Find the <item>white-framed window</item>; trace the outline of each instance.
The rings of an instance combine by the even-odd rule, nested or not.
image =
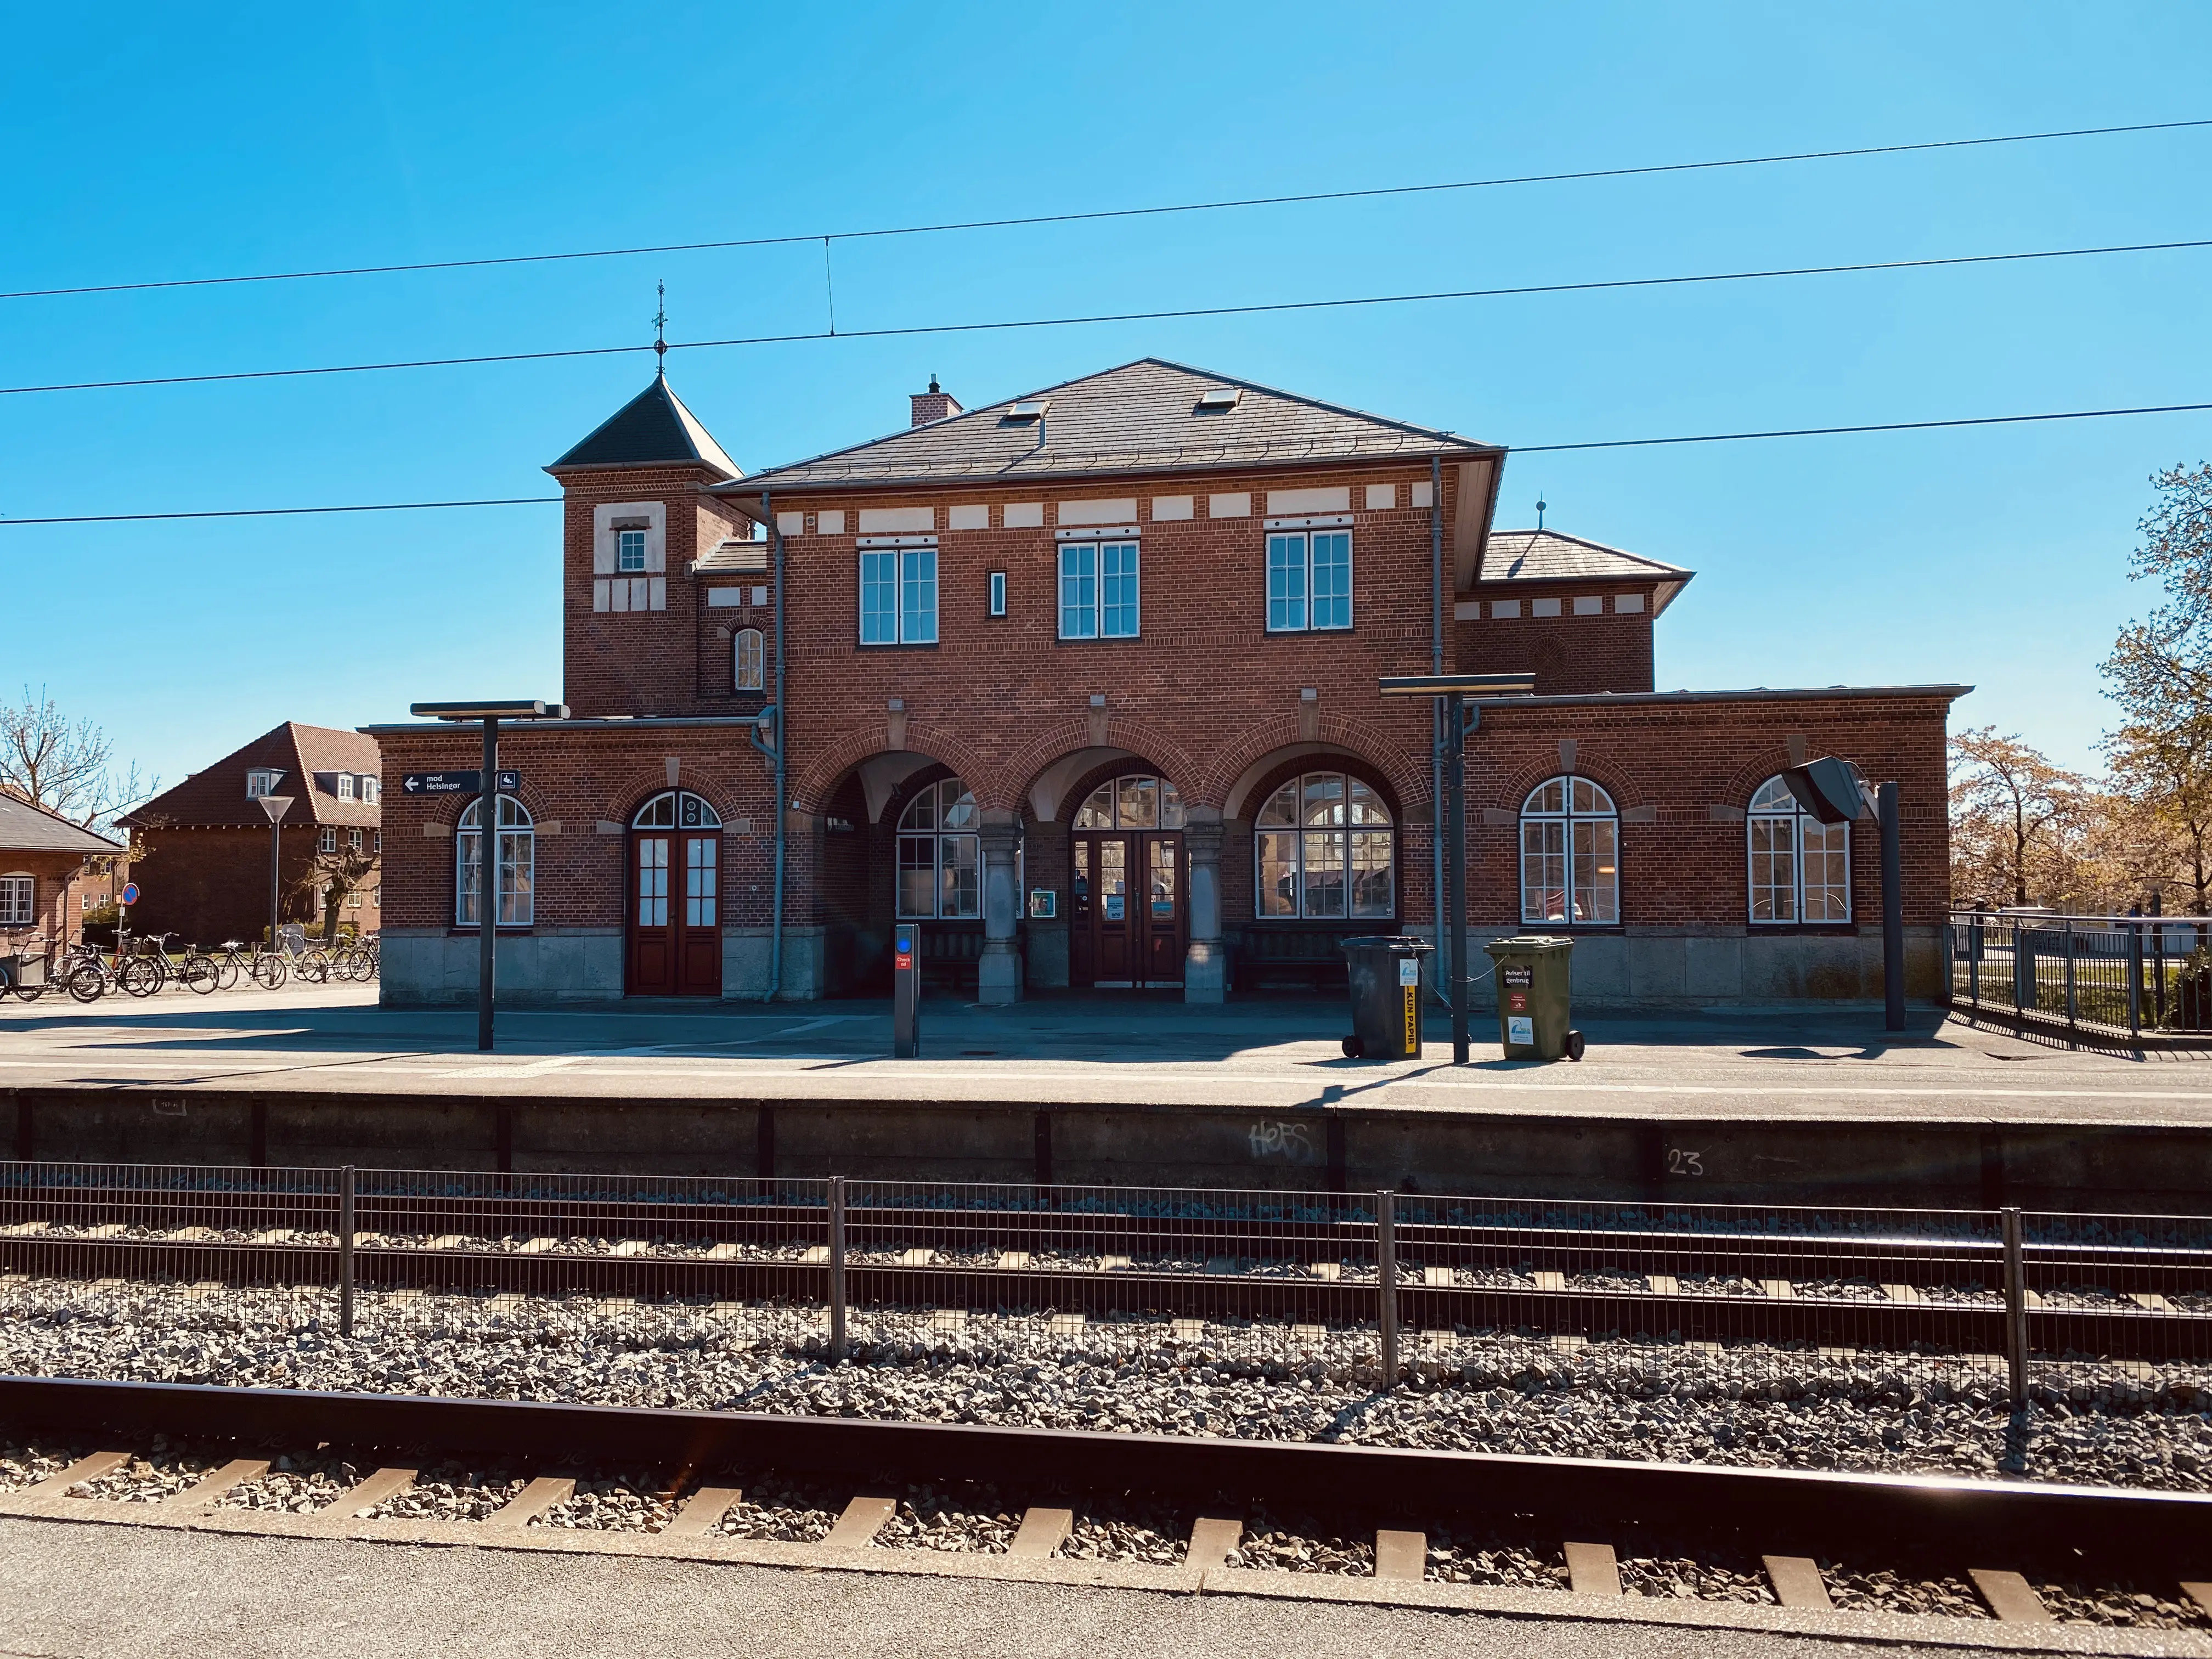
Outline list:
[[[1270,795],[1255,822],[1255,915],[1260,918],[1387,918],[1395,915],[1395,829],[1391,814],[1378,793],[1364,781],[1342,772],[1315,772],[1288,780]]]
[[[937,549],[931,547],[862,550],[860,554],[860,644],[934,644],[938,638]]]
[[[1269,532],[1267,536],[1267,630],[1272,632],[1348,629],[1352,625],[1352,540],[1348,528]]]
[[[380,778],[371,775],[363,775],[361,779],[361,798],[364,804],[374,805],[380,804]]]
[[[643,528],[627,528],[617,531],[617,570],[623,573],[642,573],[647,568],[647,531]]]
[[[362,851],[363,844],[363,831],[356,827],[349,831],[349,845],[351,851],[357,854]]]
[[[380,908],[381,902],[381,891],[380,885],[370,890],[370,903],[373,907]]]
[[[348,893],[345,908],[349,909],[360,909],[363,904],[363,896],[357,889]]]
[[[0,875],[0,927],[27,927],[33,925],[35,916],[35,878],[28,873]]]
[[[897,915],[902,919],[972,919],[981,915],[981,870],[977,810],[972,793],[959,778],[947,778],[922,787],[902,811],[897,827]]]
[[[1059,550],[1060,639],[1130,638],[1138,636],[1140,624],[1139,546],[1136,541],[1065,541]]]
[[[1180,830],[1187,826],[1186,812],[1175,782],[1148,775],[1125,775],[1097,785],[1075,814],[1072,827],[1079,830],[1152,829]]]
[[[246,796],[249,799],[264,797],[274,793],[283,774],[281,770],[270,769],[252,769],[246,775]]]
[[[319,831],[318,838],[318,851],[325,854],[334,854],[337,849],[337,830],[331,827],[325,827]]]
[[[994,618],[1004,617],[1007,612],[1006,573],[1003,571],[991,571],[988,579],[988,615]]]
[[[1616,925],[1619,921],[1619,817],[1613,799],[1606,790],[1588,778],[1568,775],[1547,780],[1528,794],[1520,814],[1522,921],[1557,925]]]
[[[526,808],[514,796],[503,794],[499,797],[496,927],[532,927],[534,915],[534,823]],[[455,835],[456,886],[455,923],[461,927],[481,925],[477,902],[482,884],[481,798],[471,801],[461,815]]]
[[[760,692],[764,689],[765,672],[764,637],[761,629],[749,628],[738,630],[733,638],[733,684],[736,690],[742,692]]]
[[[372,831],[372,851],[380,854],[381,849],[381,832],[380,829]]]
[[[342,772],[337,775],[337,799],[346,801],[352,801],[356,796],[356,780],[354,775]]]
[[[1840,923],[1850,921],[1849,823],[1826,824],[1804,812],[1779,775],[1765,781],[1753,796],[1746,817],[1749,918],[1753,924]]]

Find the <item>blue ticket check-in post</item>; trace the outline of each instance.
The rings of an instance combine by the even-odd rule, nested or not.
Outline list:
[[[918,1058],[920,1054],[919,1006],[921,990],[921,970],[918,927],[902,922],[894,932],[894,1058]]]

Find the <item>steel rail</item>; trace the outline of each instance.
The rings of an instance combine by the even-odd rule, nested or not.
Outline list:
[[[2004,1559],[2075,1577],[2088,1573],[2201,1577],[2212,1548],[2212,1496],[1980,1480],[1806,1472],[1325,1444],[580,1405],[0,1376],[0,1423],[18,1433],[204,1441],[532,1462],[550,1468],[593,1465],[699,1472],[728,1467],[917,1483],[981,1481],[1033,1492],[1114,1493],[1188,1503],[1251,1504],[1338,1516],[1564,1528],[1566,1536],[1620,1536],[1644,1529],[1762,1550],[1864,1560],[1870,1553]]]
[[[2006,1350],[2004,1304],[1806,1293],[1781,1296],[1610,1287],[1434,1285],[1407,1279],[1395,1290],[1400,1319],[1410,1329],[1522,1328],[1591,1338],[1616,1334],[1994,1354]],[[936,1307],[1357,1325],[1374,1317],[1380,1292],[1374,1281],[1233,1272],[889,1264],[848,1261],[846,1293],[851,1307],[922,1310]],[[609,1253],[396,1249],[358,1243],[351,1253],[356,1291],[462,1296],[491,1293],[707,1302],[823,1304],[830,1297],[830,1265],[788,1258],[620,1255]],[[229,1289],[335,1288],[341,1251],[335,1244],[222,1243],[32,1237],[0,1239],[0,1269],[71,1283],[116,1279],[143,1284],[219,1284]],[[2212,1356],[2212,1315],[2174,1309],[2084,1307],[2043,1303],[2024,1315],[2031,1352],[2135,1361],[2200,1360]]]
[[[1734,1273],[1751,1279],[1784,1276],[1814,1260],[1893,1271],[1903,1282],[1939,1284],[1930,1267],[1996,1272],[2003,1258],[1992,1212],[1928,1212],[1988,1219],[1988,1236],[1811,1231],[1802,1233],[1654,1226],[1625,1220],[1619,1224],[1400,1219],[1396,1231],[1402,1249],[1451,1251],[1458,1261],[1520,1251],[1540,1267],[1574,1266],[1580,1258],[1639,1253],[1672,1257],[1677,1273]],[[819,1231],[824,1206],[770,1201],[532,1194],[525,1176],[510,1178],[525,1190],[484,1194],[402,1194],[375,1190],[371,1176],[356,1199],[361,1231],[443,1233],[496,1219],[507,1231],[642,1239],[689,1228],[718,1239],[774,1230]],[[1197,1239],[1372,1246],[1372,1219],[1305,1220],[1294,1241],[1268,1231],[1286,1218],[1073,1208],[1053,1203],[1054,1188],[1038,1188],[1036,1206],[849,1204],[848,1224],[858,1237],[879,1229],[942,1249],[991,1239],[1002,1248],[1083,1249],[1109,1233],[1123,1241]],[[320,1201],[336,1214],[335,1171],[331,1190],[32,1184],[0,1179],[0,1222],[41,1218],[58,1226],[109,1222],[135,1212],[173,1225],[298,1225],[302,1201]],[[2115,1241],[2087,1244],[2030,1239],[2029,1261],[2062,1267],[2074,1261],[2129,1280],[2119,1288],[2172,1290],[2175,1273],[2195,1275],[2191,1288],[2212,1291],[2212,1250]],[[1312,1194],[1348,1208],[1365,1194]],[[1630,1215],[1646,1206],[1611,1206]]]

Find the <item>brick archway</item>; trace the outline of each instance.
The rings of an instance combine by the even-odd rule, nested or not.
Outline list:
[[[848,732],[819,750],[788,786],[793,808],[811,814],[820,814],[848,774],[873,755],[892,751],[884,726],[875,726]],[[908,719],[898,751],[919,754],[946,767],[965,781],[980,805],[1003,806],[1011,804],[1003,796],[1002,774],[985,769],[973,752],[946,731],[927,722]]]
[[[1108,714],[1102,735],[1088,718],[1073,718],[1045,730],[1015,754],[1000,770],[1000,778],[1015,784],[1011,794],[986,800],[982,791],[977,790],[978,803],[1019,811],[1040,775],[1066,756],[1091,748],[1119,749],[1139,757],[1175,783],[1186,805],[1214,804],[1212,798],[1195,792],[1200,769],[1182,746],[1139,720]]]
[[[1221,807],[1237,781],[1274,753],[1315,743],[1362,761],[1386,779],[1401,811],[1429,802],[1430,792],[1426,767],[1407,753],[1402,739],[1373,724],[1346,714],[1322,713],[1310,738],[1303,734],[1298,714],[1285,714],[1254,726],[1213,752],[1201,781],[1186,789],[1186,799]]]

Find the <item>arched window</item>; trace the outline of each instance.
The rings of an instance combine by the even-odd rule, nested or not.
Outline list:
[[[666,791],[648,799],[633,817],[632,829],[656,829],[719,830],[722,823],[714,808],[703,798],[687,791]]]
[[[1613,925],[1620,921],[1618,815],[1611,796],[1588,778],[1561,775],[1539,785],[1526,799],[1521,815],[1522,877],[1522,919],[1526,923]]]
[[[1180,830],[1186,826],[1186,816],[1175,783],[1152,775],[1130,775],[1109,780],[1096,787],[1078,811],[1072,827],[1077,830],[1152,829]]]
[[[899,820],[897,839],[897,915],[903,919],[972,919],[981,915],[979,817],[974,797],[962,780],[948,778],[924,787],[905,809]]]
[[[1370,785],[1341,772],[1316,772],[1288,780],[1267,799],[1255,821],[1255,915],[1260,917],[1386,918],[1395,915],[1395,831],[1389,811]]]
[[[733,643],[733,682],[735,690],[741,692],[759,692],[763,690],[765,672],[763,635],[759,629],[747,628],[736,632]]]
[[[1759,924],[1847,922],[1850,920],[1849,823],[1826,824],[1803,811],[1779,775],[1765,781],[1752,797],[1747,817],[1750,921]]]
[[[514,796],[501,794],[498,808],[498,860],[496,927],[528,927],[534,924],[534,827],[530,813]],[[462,813],[455,833],[456,884],[455,923],[461,927],[480,926],[477,900],[481,884],[481,799],[472,800]]]

